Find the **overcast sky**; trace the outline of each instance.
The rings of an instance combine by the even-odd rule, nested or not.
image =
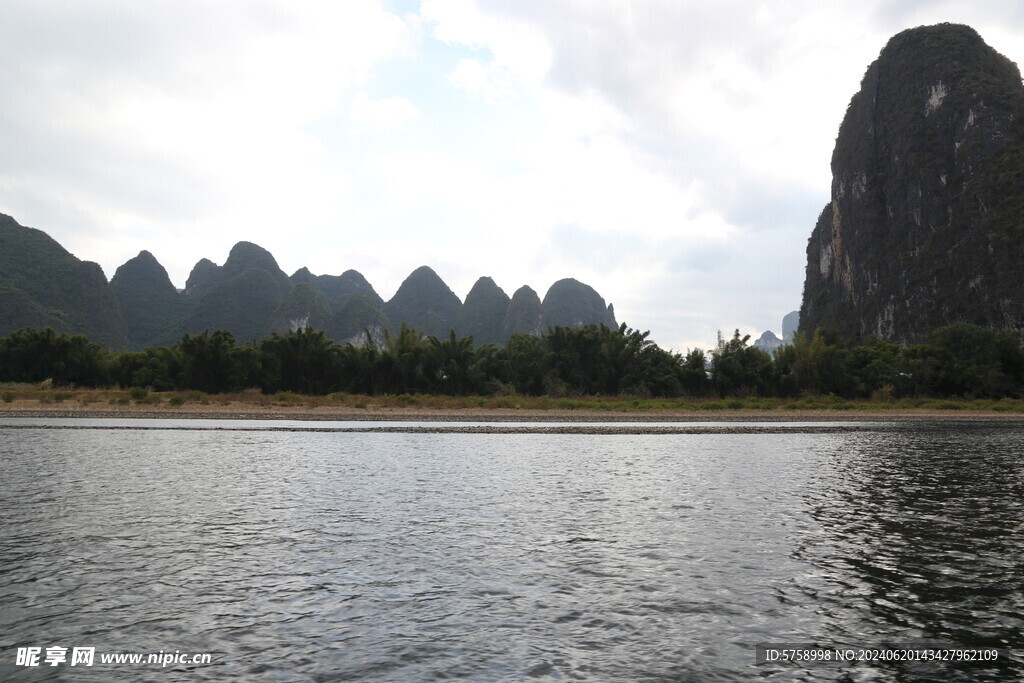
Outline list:
[[[590,284],[614,305],[618,318],[675,351],[713,346],[716,332],[781,330],[781,317],[800,305],[807,238],[830,190],[829,162],[838,126],[864,72],[890,36],[905,28],[948,21],[973,25],[990,45],[1018,63],[1024,59],[1024,4],[1016,0],[928,1],[581,0],[199,1],[0,0],[0,212],[47,232],[78,257],[98,262],[108,276],[143,248],[153,252],[180,288],[200,257],[223,263],[232,244],[245,239],[267,248],[289,274],[303,266],[320,275],[357,269],[388,299],[414,267],[430,264],[462,299],[479,276],[489,275],[509,294],[525,283],[542,295],[556,279],[569,276]]]

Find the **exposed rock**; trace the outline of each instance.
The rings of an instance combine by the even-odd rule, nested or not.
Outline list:
[[[842,122],[832,160],[832,199],[823,211],[808,241],[806,277],[800,319],[801,330],[827,326],[854,340],[870,335],[899,342],[922,342],[933,328],[959,321],[1000,329],[1024,330],[1024,280],[1019,275],[1024,253],[1024,91],[1017,66],[985,44],[972,28],[945,24],[908,30],[892,38],[869,69]]]
[[[384,343],[384,331],[390,328],[389,322],[378,301],[365,294],[356,293],[345,298],[342,303],[334,312],[331,323],[327,329],[328,336],[340,344],[349,343],[358,346],[366,342],[368,334],[370,341],[379,346]]]
[[[297,331],[307,328],[311,328],[327,332],[331,322],[331,315],[330,310],[324,298],[310,283],[297,283],[285,296],[273,317],[270,330],[281,332]]]

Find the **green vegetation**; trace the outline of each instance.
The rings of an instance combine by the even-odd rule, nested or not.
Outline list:
[[[0,338],[0,382],[5,382],[4,402],[14,402],[16,387],[37,384],[50,403],[77,396],[73,393],[53,393],[53,387],[122,387],[129,391],[108,398],[145,404],[160,403],[160,393],[177,392],[181,400],[209,404],[208,394],[223,396],[246,389],[244,399],[262,404],[305,405],[312,395],[329,404],[412,406],[446,397],[464,407],[483,407],[621,410],[665,408],[687,410],[862,409],[865,405],[958,410],[971,408],[963,402],[987,401],[985,409],[1015,411],[1024,395],[1024,352],[1019,335],[960,323],[935,330],[927,343],[904,346],[874,339],[858,345],[844,344],[836,334],[821,329],[811,338],[801,335],[772,355],[748,345],[749,337],[719,338],[716,348],[680,354],[662,350],[643,331],[594,325],[578,328],[554,327],[542,336],[514,335],[504,347],[474,346],[472,337],[432,337],[403,326],[395,336],[385,332],[383,343],[335,344],[321,332],[307,328],[239,346],[228,331],[185,335],[173,346],[121,352],[105,351],[83,337],[27,328]]]

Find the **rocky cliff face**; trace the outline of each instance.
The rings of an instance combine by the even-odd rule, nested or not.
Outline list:
[[[921,342],[933,328],[959,321],[1001,329],[1024,330],[1024,279],[1018,277],[1024,251],[1024,88],[1018,67],[991,48],[970,27],[947,24],[906,30],[892,38],[865,74],[860,91],[852,98],[839,132],[832,160],[832,198],[821,214],[808,243],[806,277],[799,326],[807,332],[823,325],[855,340],[871,335],[899,342]]]

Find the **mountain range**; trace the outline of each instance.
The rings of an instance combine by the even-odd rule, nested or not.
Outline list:
[[[365,278],[353,269],[338,275],[315,275],[304,267],[289,276],[282,271],[272,254],[256,244],[240,241],[231,250],[222,266],[203,258],[193,268],[182,291],[176,290],[164,268],[152,254],[145,250],[119,267],[108,283],[99,265],[78,259],[42,231],[22,226],[9,216],[0,214],[0,336],[25,327],[51,327],[59,332],[80,333],[108,347],[133,349],[174,344],[183,334],[226,329],[242,342],[307,326],[321,330],[338,343],[361,343],[367,333],[379,344],[387,331],[394,333],[404,324],[431,336],[444,337],[454,328],[459,336],[473,335],[475,344],[504,344],[513,333],[537,335],[551,326],[580,326],[593,323],[617,327],[614,311],[594,289],[571,278],[556,281],[542,299],[528,286],[519,287],[510,298],[490,277],[480,277],[462,302],[433,270],[425,265],[410,273],[390,300],[384,301]]]

